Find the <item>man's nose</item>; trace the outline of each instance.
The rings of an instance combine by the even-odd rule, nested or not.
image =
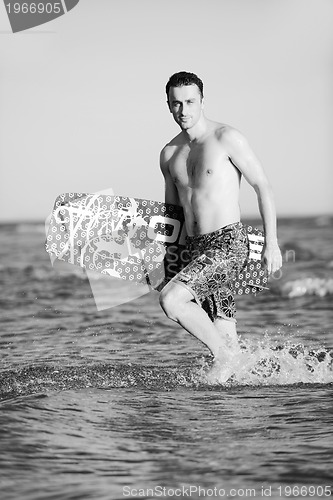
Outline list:
[[[180,110],[180,111],[182,115],[186,115],[186,113],[187,109],[186,104],[182,104]]]

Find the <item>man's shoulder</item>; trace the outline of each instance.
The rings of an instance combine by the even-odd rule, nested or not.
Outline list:
[[[217,139],[221,142],[227,142],[231,141],[232,142],[236,140],[239,140],[244,137],[240,131],[234,127],[230,125],[222,123],[215,122],[214,125],[214,132]]]
[[[169,142],[165,145],[161,151],[160,157],[161,159],[161,164],[165,163],[170,160],[176,149],[181,146],[184,142],[184,140],[182,135],[181,133],[176,136]]]
[[[169,149],[174,148],[180,146],[184,144],[184,137],[181,131],[180,133],[175,136],[171,141],[169,141],[163,149]]]

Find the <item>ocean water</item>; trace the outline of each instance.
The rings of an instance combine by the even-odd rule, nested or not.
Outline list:
[[[159,307],[157,293],[153,292],[108,309],[97,310],[90,282],[83,270],[78,268],[54,269],[44,248],[44,224],[10,224],[0,226],[0,360],[0,500],[94,499],[101,500],[128,498],[325,498],[333,492],[333,306],[333,218],[327,217],[279,220],[279,235],[284,261],[283,271],[270,280],[270,290],[255,296],[238,296],[238,330],[242,346],[241,358],[233,367],[233,374],[226,383],[209,382],[206,375],[210,360],[208,350],[165,317]],[[108,292],[117,296],[129,284],[113,281]]]

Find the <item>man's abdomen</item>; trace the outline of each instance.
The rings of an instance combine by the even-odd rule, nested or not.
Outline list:
[[[229,193],[215,193],[208,194],[193,191],[191,202],[192,221],[188,221],[189,223],[188,231],[193,235],[203,234],[215,231],[225,226],[240,221],[240,212],[238,200],[238,193],[234,193],[232,197]]]

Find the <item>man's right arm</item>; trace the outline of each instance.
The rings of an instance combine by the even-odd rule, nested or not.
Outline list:
[[[160,166],[165,182],[165,203],[167,204],[180,205],[180,203],[177,189],[169,170],[169,161],[172,155],[172,148],[167,145],[162,149],[160,156]],[[166,246],[166,252],[164,260],[164,279],[157,289],[159,291],[161,291],[165,285],[174,275],[173,269],[175,261],[175,251],[177,251],[176,245],[168,244]]]
[[[165,203],[168,204],[180,205],[180,203],[177,188],[173,180],[169,170],[169,161],[172,155],[171,147],[167,145],[162,149],[160,156],[160,166],[165,182]]]

